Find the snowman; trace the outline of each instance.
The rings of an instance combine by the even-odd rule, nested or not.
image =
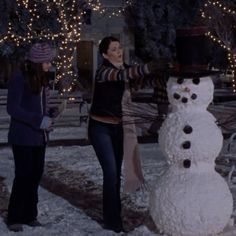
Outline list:
[[[221,150],[223,143],[223,139],[221,131],[217,125],[214,116],[206,110],[213,98],[214,86],[210,76],[205,73],[198,73],[192,74],[187,73],[180,76],[170,77],[167,84],[167,89],[169,101],[172,109],[168,115],[161,128],[159,134],[159,144],[161,149],[170,165],[168,169],[160,178],[150,195],[150,213],[157,228],[162,232],[168,235],[177,236],[200,236],[215,235],[223,231],[230,219],[233,208],[233,202],[231,193],[226,182],[215,170],[215,159]]]

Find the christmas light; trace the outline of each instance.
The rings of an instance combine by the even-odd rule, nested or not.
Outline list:
[[[100,14],[103,15],[107,16],[109,18],[114,17],[118,17],[122,16],[122,15],[124,12],[126,8],[127,7],[131,5],[132,3],[132,1],[130,0],[126,1],[125,1],[122,6],[102,6],[99,1],[97,1],[98,3],[97,7],[93,7],[93,5],[89,3],[89,4],[92,8],[95,11],[99,11]]]
[[[225,4],[225,2],[223,5],[222,1],[216,1],[208,0],[204,5],[204,9],[201,10],[201,15],[208,25],[210,29],[214,31],[214,34],[210,31],[208,31],[206,35],[214,42],[221,46],[223,49],[227,50],[228,54],[229,67],[232,71],[232,75],[233,79],[232,78],[233,91],[236,92],[235,76],[236,62],[236,49],[234,43],[234,39],[236,31],[235,30],[235,25],[232,25],[232,22],[236,22],[235,17],[236,19],[236,11]],[[233,17],[234,21],[229,20],[229,24],[223,22],[223,20],[227,20],[227,16],[230,20]],[[216,13],[221,14],[220,16],[216,14]],[[212,13],[212,15],[209,14]]]
[[[83,14],[87,14],[85,10],[78,7],[78,1],[76,0],[16,0],[16,7],[15,14],[20,25],[24,25],[24,32],[18,33],[11,21],[9,20],[7,31],[4,35],[0,35],[0,44],[9,41],[13,42],[17,46],[24,44],[29,44],[36,40],[34,39],[54,42],[54,45],[57,45],[57,50],[58,54],[54,64],[56,65],[56,82],[63,81],[63,93],[70,92],[75,84],[78,77],[77,73],[74,72],[72,63],[74,59],[74,53],[76,49],[76,45],[80,40],[80,34]],[[128,5],[131,5],[132,1],[124,1],[123,6],[117,7],[108,7],[102,6],[100,0],[86,0],[85,2],[90,9],[97,11],[109,17],[120,16]],[[59,29],[53,31],[48,27],[46,25],[39,30],[35,30],[35,26],[37,22],[43,22],[44,18],[52,14],[55,14],[55,8],[59,14],[56,17],[56,21]],[[27,18],[23,18],[22,9],[27,10],[28,13]],[[40,10],[43,6],[44,14]]]
[[[0,43],[8,41],[13,41],[17,47],[23,44],[28,44],[35,40],[54,41],[58,46],[58,56],[55,60],[56,65],[57,69],[56,74],[56,81],[63,80],[68,80],[64,85],[66,87],[64,91],[71,91],[76,78],[79,76],[74,72],[72,63],[73,61],[73,53],[75,49],[75,45],[79,42],[80,38],[81,18],[81,12],[77,5],[77,1],[75,0],[65,1],[67,0],[30,0],[16,0],[16,9],[15,13],[20,25],[25,26],[25,31],[20,34],[14,29],[14,25],[9,21],[7,32],[0,39]],[[51,28],[44,27],[39,31],[33,29],[37,22],[44,22],[42,18],[47,17],[39,11],[44,7],[46,14],[52,14],[53,9],[57,9],[58,13],[56,20],[59,26],[57,32],[52,32]],[[21,13],[22,9],[28,10],[28,20],[24,19]],[[68,8],[68,1],[70,5]]]

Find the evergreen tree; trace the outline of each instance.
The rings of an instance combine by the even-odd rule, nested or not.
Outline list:
[[[175,53],[175,47],[176,29],[180,27],[187,27],[199,24],[200,17],[200,13],[199,9],[203,2],[202,0],[178,0],[174,1],[170,0],[145,0],[141,1],[137,0],[134,0],[132,6],[129,7],[126,12],[126,21],[130,28],[134,32],[135,38],[135,44],[136,52],[137,56],[144,60],[148,60],[164,56],[165,57],[173,58]]]

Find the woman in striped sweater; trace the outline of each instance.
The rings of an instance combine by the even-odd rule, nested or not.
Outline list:
[[[162,62],[131,66],[127,66],[123,61],[123,52],[119,40],[113,37],[105,37],[101,42],[99,46],[99,51],[103,59],[102,65],[97,69],[95,77],[92,103],[90,111],[89,132],[89,137],[95,151],[103,172],[103,214],[104,228],[118,232],[123,231],[121,216],[121,201],[120,196],[121,170],[123,158],[123,137],[122,112],[122,102],[124,91],[129,88],[129,83],[150,73],[150,69],[161,70],[166,69],[168,65],[164,61]]]
[[[22,223],[31,226],[41,226],[37,219],[38,186],[43,172],[46,145],[48,138],[48,132],[51,128],[52,124],[52,120],[49,116],[49,91],[48,84],[45,73],[51,65],[50,62],[52,59],[52,49],[47,43],[36,43],[31,48],[29,52],[28,59],[21,69],[13,73],[12,77],[9,82],[7,104],[7,111],[11,118],[8,136],[8,140],[13,150],[15,169],[15,176],[12,188],[8,209],[8,213],[7,222],[9,230],[14,231],[23,231]]]

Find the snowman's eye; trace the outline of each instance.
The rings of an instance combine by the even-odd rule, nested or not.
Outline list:
[[[190,149],[191,145],[191,142],[189,141],[185,141],[182,145],[183,148],[186,149]]]
[[[178,78],[177,81],[178,84],[182,84],[184,81],[184,79],[182,78]]]
[[[197,97],[197,95],[196,94],[192,94],[191,97],[191,99],[195,100]]]
[[[198,84],[200,83],[200,79],[198,78],[193,78],[193,81],[192,79],[193,84],[199,85]]]
[[[178,100],[178,98],[179,100],[181,96],[177,93],[174,93],[173,97]]]

